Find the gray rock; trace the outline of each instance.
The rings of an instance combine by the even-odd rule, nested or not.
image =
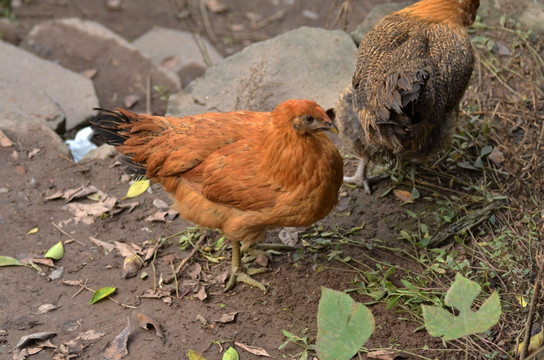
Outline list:
[[[205,39],[186,31],[182,31],[160,27],[155,27],[137,39],[132,43],[136,48],[150,56],[157,64],[161,64],[179,75],[183,87],[199,76],[203,75],[207,68],[222,61],[224,57]]]
[[[93,108],[98,106],[98,102],[92,82],[80,75],[48,61],[41,59],[30,53],[5,42],[0,42],[0,79],[13,84],[15,93],[19,91],[18,86],[42,90],[65,112],[67,128],[71,129],[70,125],[81,123],[93,114]]]
[[[544,33],[544,3],[542,0],[538,1],[530,0],[520,0],[517,8],[521,10],[519,12],[514,14],[513,17],[522,24],[525,28],[541,33]]]
[[[122,105],[126,97],[135,95],[142,99],[146,99],[146,92],[148,77],[151,81],[151,100],[153,112],[163,114],[166,108],[166,94],[179,92],[180,88],[179,78],[157,64],[148,56],[144,54],[118,35],[98,23],[74,18],[47,20],[35,26],[26,37],[21,46],[61,65],[78,72],[89,70],[96,75],[92,77],[102,107],[110,108]],[[135,104],[134,110],[138,112],[145,111],[145,101],[141,101]],[[68,129],[73,128],[76,124],[71,123],[68,118]]]
[[[168,114],[177,116],[194,114],[205,111],[216,111],[251,110],[270,111],[280,102],[293,98],[314,100],[324,108],[333,107],[339,95],[351,79],[355,66],[357,50],[349,35],[341,31],[333,31],[316,28],[302,27],[269,40],[253,44],[206,71],[204,76],[193,81],[187,88],[188,93],[170,97]]]
[[[10,131],[16,134],[27,134],[32,132],[40,134],[41,139],[50,144],[62,154],[70,158],[70,152],[67,146],[59,136],[58,134],[53,131],[43,119],[31,115],[0,109],[0,129]]]
[[[100,146],[87,152],[80,160],[80,162],[83,162],[96,159],[100,160],[104,160],[110,157],[114,157],[117,153],[114,146],[106,144],[104,144]]]
[[[363,22],[357,26],[355,30],[350,34],[354,42],[358,45],[361,41],[365,34],[370,30],[384,17],[390,13],[399,10],[416,2],[415,0],[409,0],[409,1],[385,3],[376,5],[368,14]]]
[[[45,120],[48,126],[53,130],[60,134],[65,133],[65,115],[62,109],[52,100],[50,96],[42,90],[28,85],[14,83],[0,80],[0,109],[11,112],[31,115],[39,118]]]

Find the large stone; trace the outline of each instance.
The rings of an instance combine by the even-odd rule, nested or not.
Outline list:
[[[187,88],[188,93],[171,96],[169,103],[168,114],[177,116],[194,114],[205,111],[216,111],[251,110],[270,111],[280,102],[293,98],[314,100],[325,108],[333,107],[339,95],[349,82],[354,72],[357,50],[349,35],[341,31],[333,31],[316,28],[302,27],[269,40],[253,44],[206,71],[204,76],[193,81]]]
[[[408,0],[410,1],[396,2],[384,3],[376,5],[368,14],[363,22],[359,24],[356,28],[351,34],[351,36],[357,45],[359,44],[366,33],[370,30],[384,17],[390,13],[401,9],[414,3],[415,3],[415,0]]]
[[[135,96],[141,100],[134,106],[134,111],[145,111],[146,90],[150,88],[152,112],[163,114],[166,108],[166,98],[169,93],[177,93],[180,89],[179,78],[157,64],[148,56],[144,54],[118,35],[98,23],[83,20],[76,18],[65,18],[52,20],[43,22],[33,28],[23,42],[21,46],[74,71],[92,73],[96,72],[92,77],[102,107],[111,108],[117,106],[124,106],[126,98]],[[69,123],[67,128],[72,128],[74,124]],[[150,83],[148,88],[148,78]]]
[[[31,133],[39,134],[38,137],[45,144],[52,145],[55,150],[67,157],[71,156],[70,151],[58,134],[53,131],[43,119],[31,115],[0,109],[0,130],[7,131],[23,136],[27,136]]]
[[[12,91],[17,95],[19,90],[23,91],[24,86],[38,90],[42,90],[56,103],[61,107],[66,116],[67,128],[70,129],[70,124],[78,124],[84,121],[93,114],[93,109],[99,105],[92,82],[86,78],[51,62],[41,59],[30,53],[5,42],[0,42],[0,79],[13,85]]]
[[[186,31],[182,31],[160,27],[155,27],[131,43],[139,50],[147,54],[157,63],[163,65],[179,75],[183,87],[199,76],[203,75],[207,68],[222,61],[223,57],[219,53],[207,40],[197,35]]]
[[[28,85],[14,83],[0,80],[0,110],[16,113],[27,114],[45,120],[47,124],[50,128],[58,133],[65,133],[65,115],[62,109],[52,100],[50,96],[42,90]]]

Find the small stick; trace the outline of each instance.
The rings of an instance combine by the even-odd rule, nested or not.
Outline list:
[[[183,259],[179,265],[177,267],[173,275],[173,276],[170,277],[164,280],[164,284],[168,284],[174,280],[180,274],[183,267],[189,260],[195,256],[206,237],[206,235],[201,235],[199,239],[195,244],[191,252],[187,257]]]
[[[525,332],[524,341],[522,349],[520,356],[520,360],[524,360],[527,354],[531,335],[532,327],[536,310],[536,306],[537,300],[540,294],[540,285],[542,277],[544,270],[544,254],[538,254],[537,257],[537,262],[539,265],[539,270],[535,282],[534,289],[531,301],[530,306]]]
[[[59,231],[68,237],[72,240],[85,247],[88,247],[85,244],[72,237],[72,236],[67,233],[57,225],[53,222],[50,223]]]
[[[212,42],[212,43],[216,44],[218,43],[217,38],[215,34],[211,25],[209,17],[207,11],[206,6],[203,0],[200,0],[199,3],[200,10],[204,26],[209,37]]]

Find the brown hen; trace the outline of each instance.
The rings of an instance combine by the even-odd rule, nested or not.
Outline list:
[[[473,24],[480,0],[422,0],[384,18],[361,40],[356,68],[351,84],[340,97],[335,108],[336,120],[342,140],[351,151],[360,159],[354,177],[345,177],[344,181],[362,186],[370,194],[366,171],[369,160],[396,160],[398,165],[402,159],[422,161],[449,145],[452,131],[457,121],[459,104],[473,71],[474,57],[469,36],[464,27]]]
[[[160,184],[174,197],[176,208],[182,217],[205,227],[221,229],[232,244],[232,273],[225,290],[231,289],[236,282],[244,281],[265,291],[265,287],[245,273],[241,263],[239,241],[244,242],[244,249],[263,240],[266,229],[282,226],[307,226],[325,217],[337,202],[337,193],[342,183],[343,163],[339,153],[324,131],[338,131],[318,104],[307,100],[289,100],[280,104],[271,112],[256,112],[244,111],[224,113],[210,113],[179,118],[135,114],[123,109],[105,110],[91,122],[93,130],[124,155],[123,161],[128,172],[143,175]]]

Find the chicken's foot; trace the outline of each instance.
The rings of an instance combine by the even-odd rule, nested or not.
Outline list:
[[[369,183],[366,175],[366,171],[369,160],[366,156],[359,159],[358,165],[354,175],[350,177],[344,176],[343,181],[347,183],[355,184],[359,187],[363,187],[366,194],[369,195],[371,194]]]
[[[260,274],[268,270],[264,268],[256,269],[251,269],[245,270],[241,262],[240,247],[239,241],[231,240],[232,252],[232,257],[231,274],[229,279],[225,287],[225,292],[231,290],[235,284],[242,282],[252,286],[260,289],[265,293],[267,292],[266,287],[260,282],[254,279],[250,275]]]

